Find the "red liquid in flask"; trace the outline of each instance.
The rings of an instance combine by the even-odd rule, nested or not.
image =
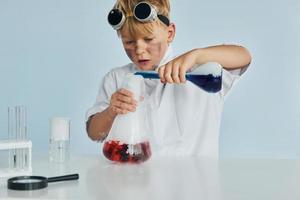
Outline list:
[[[140,163],[145,161],[149,159],[151,155],[150,143],[148,141],[134,144],[126,144],[116,140],[112,140],[105,142],[103,149],[103,153],[107,159],[118,162],[123,163]]]

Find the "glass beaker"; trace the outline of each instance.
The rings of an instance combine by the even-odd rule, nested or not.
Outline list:
[[[69,118],[59,117],[53,117],[50,122],[50,131],[49,158],[50,162],[56,162],[61,163],[65,162],[69,160],[70,148],[70,120]]]
[[[115,119],[111,129],[107,137],[104,142],[103,151],[104,156],[108,159],[120,163],[139,163],[143,162],[147,160],[151,157],[151,149],[149,140],[148,135],[149,127],[148,129],[147,118],[146,106],[145,89],[144,80],[142,76],[137,76],[132,74],[128,74],[125,78],[122,84],[122,88],[126,89],[130,91],[134,94],[134,98],[138,103],[137,107],[135,112],[131,112],[127,114],[118,115]]]

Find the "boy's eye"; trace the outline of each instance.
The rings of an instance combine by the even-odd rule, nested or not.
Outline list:
[[[129,45],[134,43],[134,41],[125,41],[125,44]]]
[[[152,38],[145,38],[143,39],[147,42],[150,42],[154,39]]]

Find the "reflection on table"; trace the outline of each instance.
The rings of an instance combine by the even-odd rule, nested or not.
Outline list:
[[[124,200],[129,199],[156,199],[171,200],[195,199],[216,200],[221,199],[225,200],[244,199],[254,200],[263,199],[300,199],[300,192],[298,188],[300,177],[300,161],[296,160],[219,160],[215,160],[193,157],[153,157],[148,161],[139,165],[126,165],[114,164],[106,160],[101,156],[88,155],[86,156],[75,156],[68,162],[63,164],[55,163],[51,163],[47,160],[47,156],[33,159],[33,175],[40,175],[48,177],[74,173],[79,173],[80,177],[78,181],[73,181],[53,183],[49,184],[47,188],[34,191],[15,191],[7,189],[5,180],[1,178],[0,185],[0,199],[32,198],[47,199],[120,199]]]

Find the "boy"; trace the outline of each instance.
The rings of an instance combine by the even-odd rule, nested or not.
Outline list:
[[[122,41],[125,51],[132,63],[112,70],[106,74],[100,87],[96,103],[87,113],[87,131],[90,138],[96,141],[103,141],[109,132],[116,116],[136,111],[137,102],[130,91],[120,88],[125,74],[140,71],[157,70],[161,80],[151,80],[145,79],[146,91],[151,97],[151,108],[149,113],[153,129],[151,131],[154,143],[151,143],[153,152],[163,155],[193,155],[209,157],[218,157],[218,144],[221,115],[224,99],[234,83],[246,69],[252,60],[248,51],[244,47],[233,45],[222,45],[193,49],[175,58],[170,45],[175,37],[175,25],[169,21],[170,6],[168,0],[148,0],[142,2],[138,0],[118,0],[108,16],[108,21],[117,32]],[[197,65],[211,61],[219,63],[223,67],[222,88],[220,92],[212,94],[206,92],[185,80],[185,73]]]

